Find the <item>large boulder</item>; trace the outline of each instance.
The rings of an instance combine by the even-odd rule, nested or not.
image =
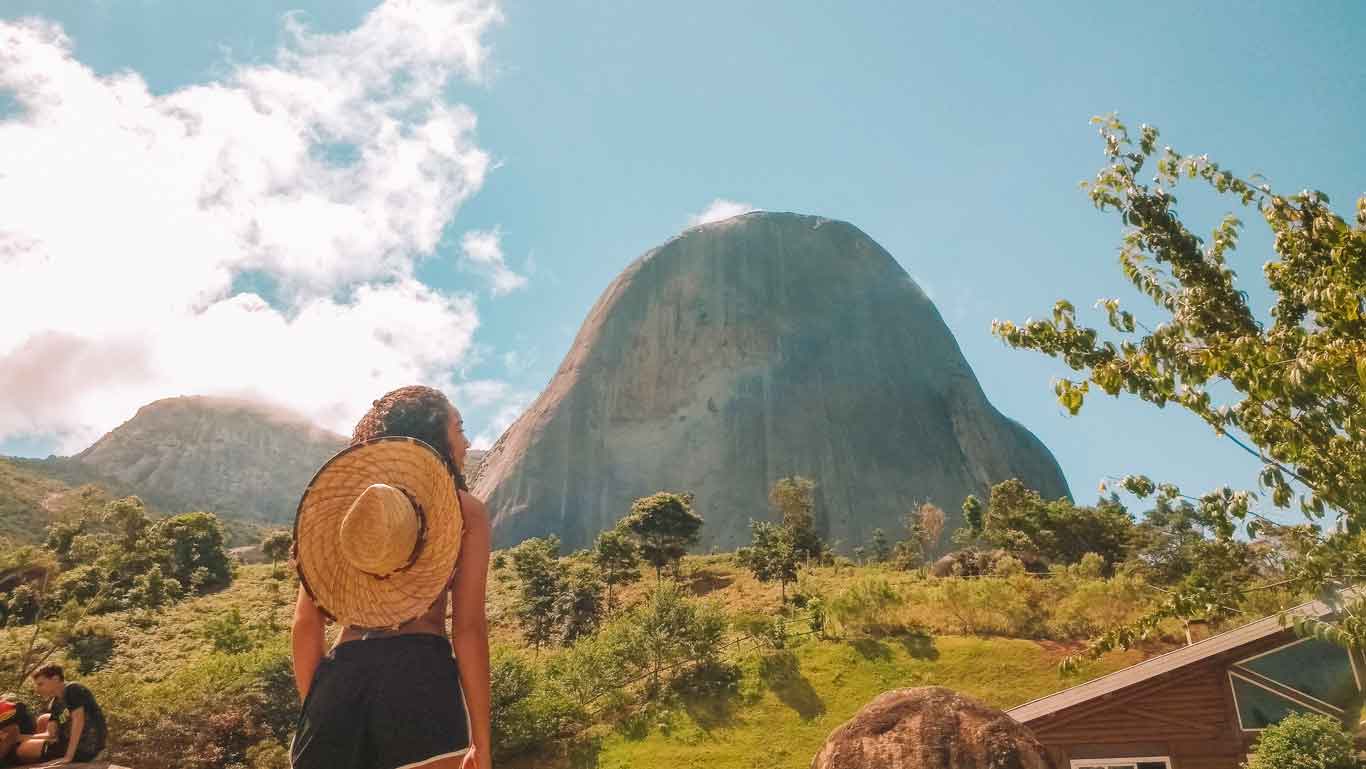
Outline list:
[[[1044,749],[1030,731],[1003,712],[941,686],[892,690],[877,697],[846,723],[834,730],[811,764],[811,769],[1055,769]]]
[[[568,549],[583,547],[629,512],[634,499],[662,490],[694,493],[696,509],[705,519],[700,546],[731,550],[750,541],[749,520],[770,518],[767,494],[774,480],[800,474],[817,481],[815,518],[819,534],[846,552],[869,541],[874,529],[901,531],[901,515],[929,500],[950,513],[946,531],[955,529],[962,500],[970,493],[984,498],[993,484],[1015,477],[1050,499],[1069,494],[1055,458],[1035,436],[991,406],[936,307],[890,253],[849,223],[802,215],[758,212],[692,228],[633,262],[601,295],[548,387],[485,456],[473,491],[488,502],[497,547],[556,533]]]

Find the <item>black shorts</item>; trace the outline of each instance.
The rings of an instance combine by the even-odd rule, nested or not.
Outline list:
[[[291,764],[294,769],[399,769],[465,753],[470,747],[470,727],[457,667],[448,639],[436,635],[417,634],[352,641],[339,645],[321,661],[302,709],[291,746]]]

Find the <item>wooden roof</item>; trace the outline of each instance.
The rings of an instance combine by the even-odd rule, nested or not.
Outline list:
[[[1289,628],[1280,621],[1280,615],[1273,615],[1237,628],[1143,661],[1132,666],[1010,709],[1007,714],[1024,724],[1118,691],[1172,671],[1273,635]],[[1313,601],[1286,610],[1285,615],[1293,616],[1325,617],[1333,613],[1331,607],[1323,601]]]

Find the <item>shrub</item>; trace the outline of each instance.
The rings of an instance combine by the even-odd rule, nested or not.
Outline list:
[[[78,670],[83,675],[89,674],[108,661],[112,655],[115,645],[115,639],[113,629],[108,623],[90,620],[79,623],[68,638],[67,651],[68,657],[77,663]]]
[[[216,651],[227,653],[239,653],[248,651],[255,645],[249,630],[243,621],[240,610],[234,606],[226,615],[209,619],[204,623],[202,631],[206,639],[211,641]]]
[[[1098,579],[1102,577],[1106,569],[1106,561],[1102,556],[1094,552],[1087,552],[1082,557],[1076,566],[1078,576],[1090,579]]]
[[[992,568],[993,575],[1000,577],[1007,578],[1022,575],[1026,572],[1023,562],[1019,559],[1010,555],[1004,555],[995,561]]]
[[[241,654],[211,654],[178,669],[162,681],[146,684],[126,675],[95,674],[87,681],[99,698],[109,721],[110,751],[121,763],[143,769],[216,769],[235,765],[269,767],[277,756],[270,747],[256,747],[264,741],[287,742],[297,719],[298,709],[288,643],[280,640]]]
[[[885,578],[863,578],[852,585],[831,601],[828,610],[828,617],[835,620],[848,632],[859,634],[886,627],[888,610],[901,603],[901,595]]]
[[[581,703],[566,695],[565,690],[551,686],[551,682],[536,665],[508,647],[497,646],[491,655],[491,717],[493,757],[500,760],[525,752],[570,732],[585,722],[585,709]]]
[[[1337,720],[1321,715],[1292,714],[1263,732],[1252,755],[1244,766],[1248,769],[1357,769],[1360,765],[1354,754],[1352,737]]]

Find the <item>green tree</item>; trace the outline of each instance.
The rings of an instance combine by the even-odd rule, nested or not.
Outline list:
[[[619,523],[635,537],[641,556],[656,568],[657,580],[662,579],[662,568],[680,560],[689,547],[698,543],[703,518],[692,510],[693,495],[686,493],[658,492],[649,496],[636,499],[629,514]]]
[[[1253,754],[1244,765],[1245,769],[1357,769],[1361,766],[1356,757],[1352,736],[1337,720],[1324,715],[1296,713],[1265,729],[1260,736]]]
[[[1122,308],[1117,298],[1100,300],[1110,331],[1079,325],[1073,303],[1058,300],[1050,317],[1021,324],[998,320],[992,330],[1009,345],[1054,356],[1082,375],[1078,380],[1060,379],[1054,387],[1061,404],[1077,414],[1093,388],[1114,397],[1123,391],[1159,407],[1171,404],[1191,412],[1264,465],[1258,480],[1271,504],[1284,509],[1296,504],[1311,521],[1333,520],[1327,531],[1313,533],[1301,554],[1287,564],[1290,589],[1311,595],[1349,584],[1366,566],[1361,537],[1366,516],[1366,207],[1366,196],[1358,200],[1353,224],[1334,212],[1326,195],[1312,190],[1285,196],[1259,180],[1249,181],[1202,156],[1188,156],[1158,145],[1158,130],[1143,125],[1136,141],[1114,115],[1097,119],[1109,163],[1086,188],[1097,209],[1116,211],[1125,225],[1119,260],[1126,280],[1153,303],[1143,319]],[[1229,262],[1244,224],[1234,214],[1226,215],[1206,240],[1192,232],[1177,213],[1174,190],[1182,180],[1196,180],[1258,213],[1268,224],[1275,253],[1261,269],[1273,298],[1269,323],[1259,319]],[[1254,509],[1257,493],[1221,488],[1193,499],[1219,539],[1231,540],[1241,524],[1253,535],[1267,523]],[[1257,585],[1241,585],[1228,594],[1178,593],[1141,622],[1106,635],[1091,647],[1095,653],[1136,640],[1166,616],[1184,616],[1201,605],[1236,602]],[[1366,604],[1359,600],[1344,605],[1337,622],[1301,624],[1299,628],[1359,646],[1366,638]],[[1171,500],[1184,497],[1176,487],[1131,475],[1122,483],[1131,493]]]
[[[165,577],[160,564],[154,564],[146,573],[134,578],[132,589],[128,593],[130,602],[134,607],[154,610],[170,603],[181,596],[182,588],[178,580]]]
[[[606,588],[607,609],[610,611],[613,606],[612,588],[616,585],[631,584],[639,579],[639,558],[636,546],[632,541],[629,533],[620,526],[600,533],[595,543],[592,558],[600,573]]]
[[[265,557],[270,558],[272,563],[272,572],[275,573],[278,562],[282,560],[286,560],[289,556],[293,541],[291,532],[284,530],[277,530],[268,534],[262,539],[260,546]]]
[[[892,550],[891,545],[884,531],[880,528],[875,528],[872,533],[869,548],[872,560],[879,563],[885,562],[890,558]]]
[[[1075,563],[1086,553],[1095,552],[1112,565],[1126,556],[1134,525],[1126,509],[1116,501],[1104,500],[1095,507],[1078,507],[1065,498],[1047,501],[1016,478],[995,485],[992,489],[981,533],[981,540],[1029,560],[1042,557],[1050,561],[1070,564]]]
[[[56,521],[49,525],[47,530],[46,547],[56,555],[63,569],[72,567],[75,563],[71,556],[73,542],[77,537],[87,533],[88,521],[84,516],[76,520]]]
[[[558,536],[552,535],[546,538],[532,538],[522,542],[510,552],[513,571],[518,580],[518,592],[515,611],[526,641],[532,644],[538,654],[541,646],[554,640],[562,623],[564,599],[568,586],[564,568],[559,562],[560,544]]]
[[[147,533],[150,523],[144,504],[137,496],[110,501],[104,511],[104,523],[113,530],[123,548],[131,550],[140,547]]]
[[[224,544],[223,530],[219,519],[211,513],[195,512],[173,516],[157,522],[152,531],[169,547],[171,576],[184,586],[200,593],[227,585],[232,580],[232,569]]]
[[[945,524],[945,513],[940,507],[926,502],[906,513],[903,517],[906,539],[898,543],[894,550],[894,558],[901,568],[915,568],[928,561],[938,548]]]
[[[1159,499],[1154,507],[1145,513],[1143,519],[1135,528],[1132,540],[1130,561],[1145,578],[1154,583],[1168,585],[1178,582],[1195,569],[1198,556],[1198,550],[1207,539],[1207,524],[1200,515],[1197,506],[1186,500]]]
[[[563,645],[570,645],[580,638],[591,635],[600,625],[605,609],[604,600],[605,584],[592,566],[580,565],[570,571],[556,609],[559,616],[561,629],[560,640]]]
[[[727,623],[724,612],[714,605],[696,603],[687,599],[679,587],[672,583],[658,583],[644,601],[633,609],[619,626],[625,635],[620,647],[629,659],[639,661],[649,678],[649,692],[656,692],[660,687],[667,672],[677,673],[677,668],[685,663],[700,667],[714,665],[719,661],[720,649]]]
[[[816,529],[814,512],[816,483],[812,480],[799,475],[780,479],[772,485],[769,495],[769,503],[790,533],[792,542],[799,559],[808,560],[822,558],[827,549]]]
[[[798,551],[791,528],[766,521],[750,521],[751,544],[738,550],[736,554],[737,561],[746,568],[761,582],[779,581],[782,604],[786,605],[786,585],[796,581],[802,556]]]
[[[984,508],[980,500],[974,495],[967,495],[962,505],[965,527],[975,536],[979,535],[983,527]]]

